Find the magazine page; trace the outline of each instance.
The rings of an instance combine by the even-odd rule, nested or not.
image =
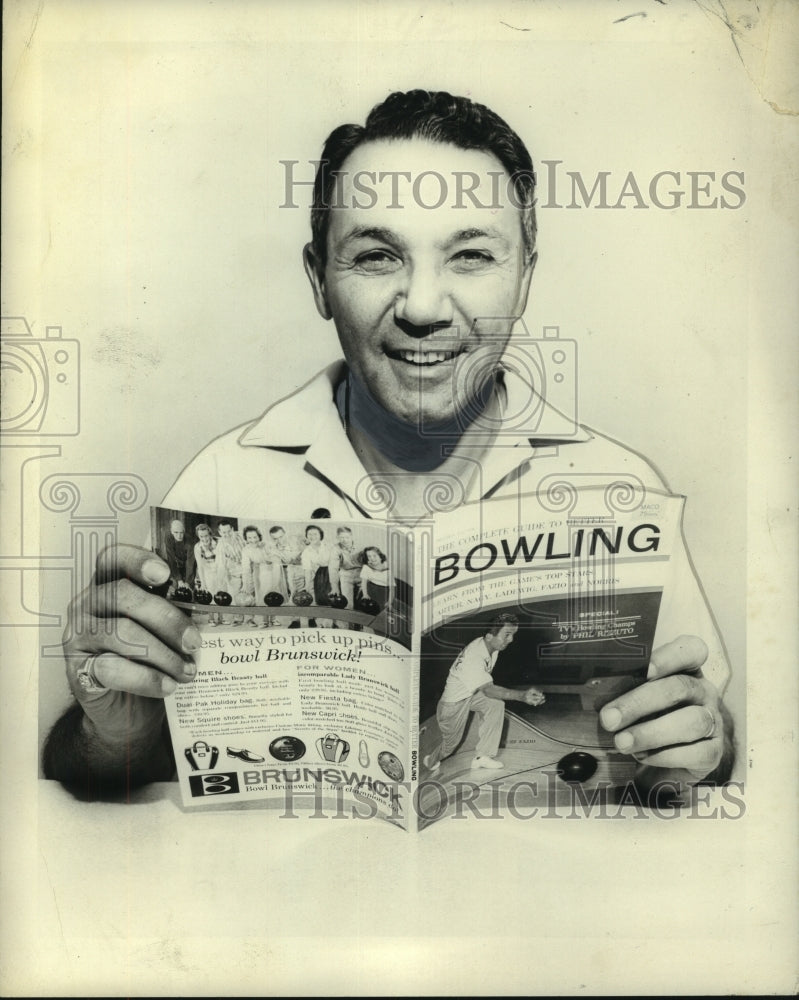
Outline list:
[[[619,804],[633,777],[637,760],[616,750],[612,736],[599,724],[600,707],[645,679],[663,591],[669,585],[670,557],[678,537],[684,498],[616,484],[617,489],[564,489],[561,484],[547,491],[459,511],[458,521],[441,519],[432,538],[425,591],[422,598],[419,715],[420,784],[416,800],[420,829],[445,816],[494,813],[503,809],[523,818],[583,801]]]
[[[166,709],[184,805],[257,803],[290,814],[379,816],[404,827],[407,822],[411,680],[412,585],[410,547],[406,535],[379,522],[277,522],[152,508],[152,545],[171,567],[165,595],[190,615],[202,634],[195,678],[166,699]]]

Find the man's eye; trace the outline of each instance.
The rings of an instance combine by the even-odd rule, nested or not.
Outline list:
[[[461,270],[477,270],[487,266],[494,262],[494,258],[490,253],[480,250],[462,250],[454,256],[453,261],[457,268]]]
[[[397,257],[388,251],[375,249],[361,254],[355,260],[355,264],[358,269],[371,273],[382,273],[396,270],[401,264]]]

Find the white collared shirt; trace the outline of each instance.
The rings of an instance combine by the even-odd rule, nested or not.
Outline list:
[[[445,703],[455,703],[471,698],[473,694],[492,682],[492,674],[498,655],[498,650],[489,650],[484,636],[480,636],[462,649],[450,669],[442,696],[440,700]]]
[[[308,520],[316,509],[326,509],[333,520],[357,520],[364,517],[386,517],[390,512],[370,488],[371,480],[349,442],[334,399],[334,388],[347,372],[342,361],[326,368],[302,388],[272,406],[263,416],[214,440],[189,463],[165,498],[163,506],[243,517]],[[635,476],[646,488],[665,489],[662,479],[642,457],[603,436],[563,418],[563,439],[553,441],[558,413],[547,413],[548,438],[540,440],[519,424],[531,391],[515,374],[506,371],[504,410],[510,416],[495,435],[493,448],[474,457],[478,472],[468,483],[467,502],[518,492],[518,480],[563,473],[565,464],[573,475],[593,476]]]

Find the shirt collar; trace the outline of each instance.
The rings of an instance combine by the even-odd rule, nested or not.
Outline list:
[[[238,438],[242,446],[257,446],[303,453],[306,464],[314,468],[316,472],[346,495],[361,509],[365,509],[363,494],[368,482],[368,476],[348,439],[334,399],[335,388],[346,374],[346,364],[342,361],[331,364],[293,394],[276,403]]]
[[[307,462],[332,483],[344,488],[356,502],[367,475],[349,442],[335,403],[334,390],[348,370],[342,360],[328,366],[298,390],[276,403],[242,433],[238,440],[242,446],[265,447],[304,453]],[[531,387],[510,369],[503,369],[501,382],[503,421],[489,454],[482,457],[481,496],[487,494],[504,476],[532,457],[535,449],[590,440],[593,436],[571,418],[531,393]],[[530,425],[541,428],[541,434],[530,434]]]
[[[298,390],[274,404],[258,419],[245,430],[238,440],[241,445],[297,450],[308,449],[333,424],[341,432],[340,437],[347,441],[334,399],[334,390],[346,373],[346,365],[342,360],[328,366]],[[567,414],[562,413],[539,397],[531,396],[531,388],[514,372],[504,368],[502,382],[504,388],[502,437],[507,439],[509,445],[523,444],[532,447],[590,440],[592,435]],[[530,423],[541,428],[541,433],[530,434]]]
[[[328,366],[298,390],[274,404],[258,419],[246,429],[239,439],[240,445],[290,449],[307,449],[316,440],[327,424],[333,422],[342,430],[342,436],[346,439],[334,400],[334,389],[346,373],[346,365],[342,360]]]

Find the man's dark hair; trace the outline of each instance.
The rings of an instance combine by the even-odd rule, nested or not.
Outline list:
[[[349,155],[362,144],[375,140],[420,138],[453,145],[464,150],[481,150],[494,154],[512,179],[516,204],[520,207],[527,260],[533,256],[536,241],[535,194],[535,177],[531,157],[522,141],[503,119],[484,105],[447,93],[417,89],[406,92],[394,92],[371,110],[364,125],[344,124],[334,130],[326,141],[315,179],[313,205],[311,213],[312,243],[314,254],[322,269],[326,264],[327,254],[326,242],[330,216],[330,204],[337,173]]]
[[[502,613],[494,618],[491,622],[487,630],[489,634],[495,635],[499,633],[504,626],[518,626],[519,622],[518,618],[514,615],[509,613]]]

